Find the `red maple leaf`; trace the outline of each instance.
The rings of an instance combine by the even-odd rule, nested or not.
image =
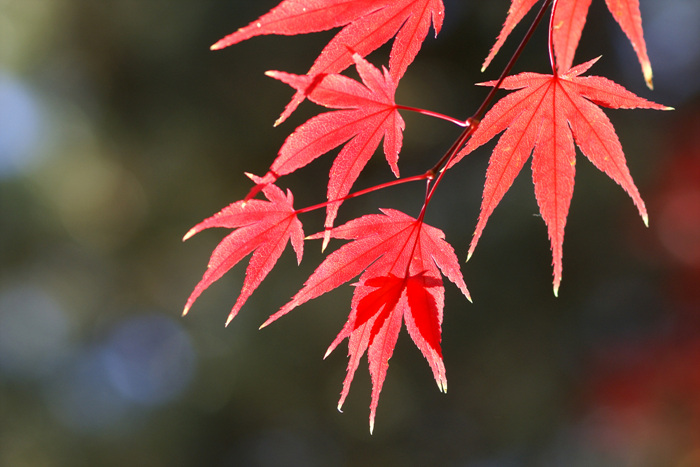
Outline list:
[[[648,223],[646,208],[630,175],[620,142],[610,121],[596,104],[611,108],[644,108],[666,110],[671,108],[642,99],[606,78],[595,76],[580,77],[598,60],[594,59],[571,69],[562,75],[523,73],[508,77],[502,83],[503,88],[518,91],[503,98],[487,113],[472,138],[456,157],[452,165],[471,152],[505,130],[494,149],[488,167],[479,220],[469,250],[471,256],[489,217],[529,157],[533,153],[532,170],[536,196],[542,217],[547,225],[553,255],[554,277],[554,293],[558,293],[562,271],[562,246],[567,215],[574,188],[575,158],[574,142],[594,165],[623,187],[634,201],[644,222]],[[495,85],[491,81],[483,85]]]
[[[444,14],[443,0],[284,0],[276,7],[255,21],[220,40],[211,49],[220,49],[237,43],[255,36],[272,34],[293,35],[309,33],[344,26],[342,30],[325,46],[306,75],[313,78],[323,74],[340,73],[353,63],[351,50],[364,57],[395,37],[391,52],[389,66],[392,77],[397,83],[414,59],[427,35],[431,22],[437,36],[441,28]],[[285,120],[305,98],[304,90],[298,90],[276,124]]]
[[[383,209],[381,214],[367,215],[330,230],[332,237],[353,240],[329,255],[309,278],[302,289],[284,306],[262,325],[265,326],[302,304],[340,286],[361,274],[356,286],[348,321],[328,350],[326,357],[344,338],[349,337],[349,365],[339,403],[340,409],[349,391],[354,374],[364,353],[368,352],[369,368],[373,385],[370,409],[370,432],[373,428],[379,396],[402,322],[406,322],[406,327],[415,344],[427,359],[439,388],[445,392],[447,387],[440,343],[444,300],[444,290],[440,272],[453,282],[469,299],[469,293],[464,282],[454,250],[444,239],[444,232],[396,210]],[[325,234],[319,233],[309,238],[320,238]]]
[[[268,173],[261,179],[263,184],[273,182],[279,177],[293,172],[340,145],[346,144],[336,158],[330,172],[327,196],[328,200],[339,200],[349,193],[352,186],[383,139],[385,157],[395,175],[399,177],[398,158],[402,143],[402,132],[405,127],[404,121],[398,111],[394,99],[396,85],[386,69],[382,72],[355,53],[353,59],[364,85],[348,77],[338,74],[326,75],[313,79],[305,75],[301,76],[275,71],[267,72],[268,75],[307,93],[310,100],[322,106],[341,110],[323,113],[310,119],[299,127],[286,139]],[[325,226],[331,228],[342,200],[328,205]],[[251,191],[253,195],[260,185]],[[329,239],[326,235],[324,247]]]
[[[554,18],[552,23],[554,48],[558,72],[563,73],[571,68],[588,12],[592,0],[558,0]],[[645,80],[649,88],[653,88],[652,78],[653,74],[644,39],[639,4],[639,0],[606,0],[608,8],[630,41],[639,59]],[[538,0],[512,0],[507,18],[497,40],[483,64],[482,71],[486,69],[512,31]]]
[[[188,299],[183,314],[187,313],[192,305],[202,292],[250,253],[254,252],[250,260],[242,290],[227,320],[226,325],[233,319],[249,297],[275,265],[286,245],[290,241],[296,253],[298,262],[302,260],[304,236],[301,224],[292,205],[293,197],[289,190],[286,195],[277,186],[270,184],[263,188],[263,192],[269,201],[258,200],[240,201],[233,203],[216,214],[193,227],[182,240],[186,240],[202,230],[213,227],[220,227],[236,229],[224,238],[214,250],[208,264],[208,268]],[[259,181],[259,177],[251,176],[254,181]]]

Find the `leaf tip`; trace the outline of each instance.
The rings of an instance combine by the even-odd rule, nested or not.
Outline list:
[[[642,217],[644,223],[647,228],[649,227],[649,218],[647,213],[644,213]]]
[[[186,233],[182,239],[183,242],[186,241],[197,233],[197,229],[193,228]]]
[[[182,317],[186,316],[188,313],[190,309],[191,304],[187,304],[184,308],[182,313]]]
[[[234,313],[230,313],[225,323],[225,327],[229,327],[228,326],[235,316],[235,314]]]
[[[642,67],[642,69],[645,81],[647,86],[650,90],[654,90],[653,79],[653,72],[650,64],[648,63],[644,63]]]
[[[369,423],[369,430],[371,436],[373,434],[374,426],[374,417],[371,417]]]
[[[275,321],[281,316],[280,311],[283,311],[281,310],[276,313],[272,315],[262,324],[260,326],[258,329],[260,330],[266,327]]]
[[[553,293],[556,299],[557,297],[558,299],[559,287],[559,283],[555,283],[553,287]]]
[[[329,228],[326,228],[324,234],[323,242],[321,252],[323,253],[327,247],[329,243],[330,239],[330,236],[331,232]]]

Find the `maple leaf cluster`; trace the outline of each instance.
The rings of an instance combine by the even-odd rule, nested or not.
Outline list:
[[[536,198],[548,231],[553,257],[554,293],[558,293],[562,275],[562,249],[566,220],[574,187],[575,147],[630,195],[644,221],[648,222],[645,206],[629,172],[619,139],[601,107],[670,109],[637,96],[612,81],[598,76],[582,76],[598,59],[572,66],[592,0],[544,0],[531,31],[551,6],[548,43],[552,74],[528,73],[505,76],[530,36],[530,31],[498,80],[480,83],[493,89],[477,113],[463,121],[433,112],[399,105],[395,101],[396,88],[432,29],[437,37],[445,14],[442,0],[284,0],[269,12],[214,44],[211,49],[220,49],[260,35],[298,35],[341,27],[304,75],[271,70],[265,74],[292,87],[296,92],[275,125],[283,123],[305,99],[329,110],[307,120],[288,136],[266,174],[260,177],[249,175],[255,185],[244,199],[234,203],[189,230],[185,239],[209,227],[232,229],[213,252],[206,271],[185,304],[185,314],[202,292],[252,252],[242,290],[228,317],[227,325],[272,269],[289,242],[301,262],[305,240],[323,239],[322,250],[332,238],[349,241],[326,257],[292,299],[264,323],[264,327],[304,303],[357,278],[348,319],[325,356],[347,338],[349,363],[338,407],[342,407],[361,358],[367,353],[372,384],[369,427],[372,432],[380,393],[398,336],[403,324],[429,364],[439,388],[445,392],[448,384],[440,346],[445,294],[442,277],[446,277],[470,298],[454,249],[445,240],[444,233],[423,220],[433,194],[447,172],[469,154],[501,133],[487,169],[480,214],[468,253],[470,258],[489,218],[532,153],[532,171]],[[423,174],[401,179],[398,164],[405,124],[399,110],[411,110],[457,123],[466,129],[443,158]],[[333,225],[343,201],[378,189],[421,179],[429,186],[419,217],[415,218],[388,207],[337,226]],[[292,193],[278,188],[278,180],[342,145],[329,173],[326,203],[295,210]],[[631,42],[639,58],[647,85],[652,88],[652,73],[643,37],[638,0],[606,0],[609,9]],[[383,153],[397,180],[355,193],[351,188],[383,140]],[[538,0],[512,0],[505,24],[481,69],[485,71],[512,31]],[[327,209],[323,231],[305,238],[299,215],[321,207]],[[375,67],[366,57],[393,38],[388,67]],[[515,90],[488,109],[496,89]],[[354,64],[361,81],[340,74]],[[267,200],[255,198],[261,191]]]

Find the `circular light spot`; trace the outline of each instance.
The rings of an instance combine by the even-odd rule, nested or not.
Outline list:
[[[109,380],[116,391],[125,398],[133,402],[146,405],[161,405],[176,398],[189,384],[193,376],[195,360],[194,352],[189,337],[179,324],[166,316],[153,314],[138,317],[125,322],[115,329],[105,345],[105,362]]]
[[[38,142],[40,141],[42,117],[39,107],[30,90],[20,82],[5,75],[0,75],[0,179],[14,176],[26,169],[37,156]]]

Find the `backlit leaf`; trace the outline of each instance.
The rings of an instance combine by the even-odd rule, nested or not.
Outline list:
[[[595,76],[581,77],[597,60],[591,60],[559,76],[534,73],[524,73],[506,78],[502,85],[503,89],[518,90],[499,101],[486,115],[470,140],[454,160],[452,164],[504,131],[493,152],[488,167],[479,220],[470,246],[469,255],[473,253],[488,219],[532,153],[533,157],[532,169],[536,196],[542,217],[547,225],[553,255],[554,277],[554,293],[558,294],[562,273],[562,248],[565,224],[574,187],[575,159],[574,142],[593,164],[623,187],[634,201],[644,222],[648,223],[646,208],[630,175],[620,142],[610,121],[597,105],[613,108],[643,108],[665,110],[669,108],[638,97],[610,80]]]

